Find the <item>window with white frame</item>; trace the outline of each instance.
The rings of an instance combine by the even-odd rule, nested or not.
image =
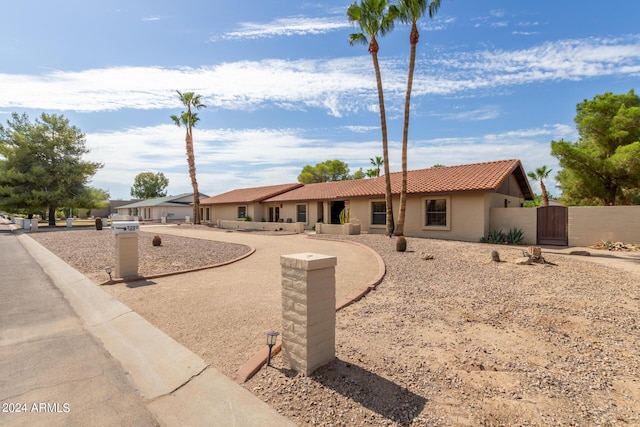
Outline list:
[[[425,199],[425,227],[448,227],[448,215],[447,208],[448,204],[446,198],[437,198],[432,199]]]
[[[300,205],[296,205],[296,221],[298,222],[307,223],[307,206],[306,204],[302,204]]]
[[[244,219],[247,215],[247,207],[245,206],[238,206],[238,210],[237,208],[238,213],[237,218],[240,219]]]
[[[373,225],[386,225],[386,203],[383,201],[375,201],[371,203],[371,210],[372,214],[371,223]]]

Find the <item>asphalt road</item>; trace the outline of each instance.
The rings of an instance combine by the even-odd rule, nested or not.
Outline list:
[[[148,402],[139,394],[129,376],[96,338],[84,328],[81,320],[58,289],[12,233],[0,232],[0,426],[104,426],[125,425],[150,426],[159,424],[146,408]]]

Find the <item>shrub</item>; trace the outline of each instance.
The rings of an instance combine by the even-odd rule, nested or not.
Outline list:
[[[252,221],[251,217],[247,215],[248,216],[243,217],[242,220],[243,221],[248,222]]]
[[[511,228],[504,238],[507,244],[521,244],[523,240],[524,236],[524,233],[522,229],[518,229],[514,227],[515,228]]]
[[[505,235],[504,234],[502,230],[494,230],[489,233],[488,238],[489,242],[499,244],[504,242]]]
[[[516,228],[515,227],[510,229],[506,234],[501,230],[494,230],[489,233],[486,237],[481,237],[480,240],[481,243],[506,244],[522,244],[524,237],[524,233],[522,229]]]

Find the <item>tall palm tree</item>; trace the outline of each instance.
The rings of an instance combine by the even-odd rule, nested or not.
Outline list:
[[[546,165],[543,166],[536,169],[535,168],[535,172],[529,172],[528,175],[531,178],[540,182],[541,189],[542,195],[542,200],[543,206],[549,206],[549,200],[548,195],[545,184],[542,180],[547,179],[552,169],[547,169]]]
[[[370,162],[375,168],[376,166],[376,175],[374,176],[379,177],[380,175],[380,168],[384,163],[384,161],[382,157],[381,156],[377,156],[374,158],[370,158]]]
[[[407,166],[408,134],[410,114],[410,102],[415,64],[417,45],[419,41],[419,32],[417,26],[417,22],[425,13],[428,9],[429,17],[433,18],[440,6],[441,0],[399,0],[399,18],[403,23],[411,25],[410,40],[410,57],[404,111],[404,119],[402,149],[402,182],[400,196],[400,202],[399,215],[395,230],[395,234],[399,236],[403,235],[406,212],[407,184]]]
[[[187,110],[182,111],[180,115],[172,115],[171,118],[178,127],[186,127],[186,135],[185,139],[186,145],[186,152],[189,170],[194,196],[194,202],[193,215],[195,224],[200,224],[201,220],[200,215],[200,206],[198,186],[196,176],[195,157],[194,153],[192,129],[199,120],[198,114],[193,112],[192,109],[199,109],[207,106],[201,102],[201,95],[198,95],[193,92],[183,92],[177,91],[181,102]]]
[[[381,123],[384,167],[385,173],[386,230],[389,235],[393,234],[394,225],[392,203],[391,184],[389,167],[388,146],[387,129],[382,82],[378,58],[379,46],[376,37],[385,35],[393,29],[395,21],[398,15],[398,8],[394,5],[390,5],[387,0],[360,0],[359,5],[356,1],[346,10],[349,21],[358,25],[360,32],[351,34],[349,38],[350,45],[361,44],[368,45],[368,51],[371,55],[375,73],[377,86]]]

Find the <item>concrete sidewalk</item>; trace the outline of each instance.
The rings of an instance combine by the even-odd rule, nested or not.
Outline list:
[[[0,400],[1,404],[26,403],[27,413],[0,413],[0,425],[193,425],[284,426],[293,424],[263,402],[215,369],[208,367],[202,359],[169,337],[27,236],[0,233],[0,246],[3,251],[0,308],[1,330],[0,347]],[[49,403],[48,413],[31,412],[33,404]]]

